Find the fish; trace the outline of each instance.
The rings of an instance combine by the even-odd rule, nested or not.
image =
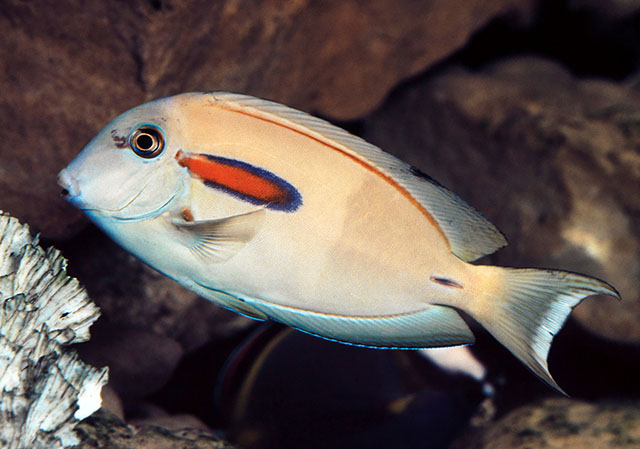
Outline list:
[[[549,371],[547,358],[554,337],[563,326],[574,307],[587,297],[600,294],[621,298],[613,286],[595,278],[567,271],[526,268],[520,269],[472,263],[508,244],[498,228],[474,208],[425,173],[325,120],[271,101],[242,94],[223,92],[190,92],[152,101],[121,114],[103,129],[57,177],[65,198],[124,248],[155,269],[216,304],[257,320],[272,320],[325,339],[367,347],[412,349],[473,344],[475,338],[461,312],[474,319],[545,383],[563,393]]]

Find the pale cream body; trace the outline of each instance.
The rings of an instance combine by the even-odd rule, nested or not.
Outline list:
[[[211,220],[249,212],[261,208],[205,185],[197,178],[189,179],[187,192],[169,210],[155,219],[114,225],[109,233],[118,234],[117,239],[151,265],[184,283],[205,285],[240,297],[249,297],[310,311],[352,316],[374,316],[407,313],[423,309],[428,303],[456,305],[474,282],[473,267],[452,254],[446,239],[430,215],[391,180],[332,146],[284,126],[224,107],[210,100],[193,101],[182,96],[169,105],[177,123],[165,125],[172,141],[185,151],[211,154],[239,160],[267,170],[285,179],[299,190],[304,204],[293,213],[266,209],[266,218],[254,238],[228,261],[216,262],[196,256],[170,237],[174,230],[169,221],[185,207],[190,209],[195,221]],[[444,286],[429,279],[433,276],[456,280],[464,289]],[[144,238],[166,232],[166,246],[158,250],[156,238]]]

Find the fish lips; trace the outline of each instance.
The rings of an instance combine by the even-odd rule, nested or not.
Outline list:
[[[80,186],[76,178],[70,173],[68,169],[62,169],[57,176],[57,184],[62,188],[61,197],[82,211],[89,209],[88,205],[84,203],[81,194]]]
[[[168,199],[149,209],[145,208],[144,212],[132,213],[132,209],[135,209],[135,201],[144,194],[147,184],[136,194],[117,209],[104,209],[92,206],[85,202],[81,194],[81,188],[76,178],[72,175],[68,169],[62,169],[58,175],[57,180],[58,185],[62,188],[61,196],[67,201],[91,217],[100,216],[112,219],[118,221],[132,221],[143,220],[157,215],[164,209],[174,201],[180,192],[181,182],[174,192],[170,195]]]

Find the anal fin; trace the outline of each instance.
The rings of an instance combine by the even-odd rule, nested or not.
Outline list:
[[[334,315],[297,309],[257,299],[245,298],[245,303],[271,319],[293,327],[304,332],[327,339],[354,345],[381,348],[419,348],[453,346],[473,343],[475,338],[465,322],[455,310],[444,306],[426,305],[424,309],[412,313],[384,316],[350,316]]]

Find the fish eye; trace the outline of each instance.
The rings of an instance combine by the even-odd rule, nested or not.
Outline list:
[[[164,138],[160,130],[153,126],[145,125],[134,130],[129,137],[129,147],[139,156],[145,158],[153,158],[158,156],[162,151],[164,147]]]

